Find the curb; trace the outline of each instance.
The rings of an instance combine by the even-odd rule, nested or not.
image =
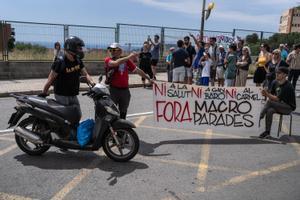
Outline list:
[[[40,93],[41,93],[42,90],[40,89],[38,90],[32,90],[24,91],[8,92],[0,93],[0,98],[9,97],[10,97],[10,94],[19,94],[32,95],[36,95]],[[133,84],[129,85],[129,88],[134,88],[143,87],[143,84],[139,83],[140,84]],[[85,87],[80,87],[79,91],[88,91],[89,88],[87,86]],[[50,89],[49,92],[51,94],[53,94],[53,89]]]

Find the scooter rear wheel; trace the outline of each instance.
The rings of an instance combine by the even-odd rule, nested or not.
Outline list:
[[[35,144],[15,134],[15,140],[19,148],[24,152],[28,154],[33,156],[37,156],[41,155],[47,151],[50,147],[51,146],[40,144]],[[18,125],[19,126],[32,132],[38,132],[46,129],[45,124],[41,123],[37,123],[37,119],[36,119],[33,117],[28,117],[20,122]]]
[[[121,128],[119,129],[114,130],[117,134],[117,138],[119,142],[120,145],[118,146],[111,132],[108,132],[104,137],[102,144],[103,149],[106,155],[113,160],[119,162],[124,162],[128,161],[134,157],[137,153],[139,148],[139,139],[137,135],[133,129],[128,128],[126,129]]]

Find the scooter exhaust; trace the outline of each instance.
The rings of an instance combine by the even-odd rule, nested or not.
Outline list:
[[[21,127],[16,127],[14,130],[15,134],[35,144],[43,144],[43,142],[39,136],[34,134],[31,132]]]

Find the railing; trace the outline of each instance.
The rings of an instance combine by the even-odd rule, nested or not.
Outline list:
[[[175,46],[178,39],[181,39],[191,33],[195,35],[199,35],[199,29],[191,29],[155,26],[130,24],[118,24],[114,27],[89,26],[81,25],[52,24],[48,23],[23,22],[18,21],[2,21],[0,25],[0,44],[1,50],[0,52],[2,60],[7,61],[52,61],[54,56],[53,51],[55,42],[60,42],[63,48],[64,39],[71,35],[75,35],[83,39],[88,50],[85,57],[85,61],[102,61],[107,55],[107,46],[113,42],[118,42],[123,46],[125,53],[135,50],[138,51],[141,49],[143,43],[150,35],[152,39],[155,34],[160,35],[161,47],[161,57],[166,56],[168,47]],[[275,33],[262,31],[239,29],[235,29],[231,32],[221,31],[205,30],[204,34],[206,38],[213,36],[216,37],[224,37],[233,38],[237,36],[244,38],[248,35],[256,32],[261,40],[269,37]],[[16,45],[12,52],[8,50],[7,41],[10,36],[4,27],[9,27],[9,30],[15,32],[15,43]]]

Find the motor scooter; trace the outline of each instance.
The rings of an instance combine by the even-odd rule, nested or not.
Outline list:
[[[14,130],[15,136],[15,140],[19,148],[26,153],[33,156],[40,155],[48,151],[51,146],[55,146],[64,149],[72,149],[92,151],[98,151],[102,146],[106,155],[114,161],[125,162],[131,159],[137,154],[139,147],[139,139],[136,133],[133,129],[136,126],[131,122],[120,118],[119,110],[110,97],[109,91],[106,85],[102,83],[102,76],[100,76],[97,84],[93,86],[89,85],[88,91],[82,94],[92,99],[94,103],[95,115],[95,124],[93,130],[91,139],[89,143],[83,147],[78,144],[76,138],[70,136],[76,134],[80,116],[78,110],[78,106],[65,106],[50,98],[41,97],[34,95],[22,95],[10,94],[15,98],[18,105],[15,107],[16,112],[12,114],[8,122],[10,128],[15,126]],[[82,77],[81,82],[87,83],[86,78]],[[27,117],[19,121],[24,115]]]

